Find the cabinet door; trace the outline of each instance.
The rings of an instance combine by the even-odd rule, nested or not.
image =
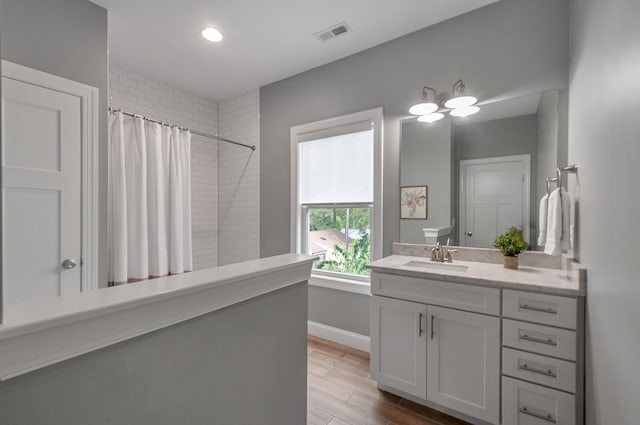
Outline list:
[[[428,306],[428,314],[427,393],[427,400],[493,424],[499,424],[500,382],[500,323],[499,318],[433,306]]]
[[[372,296],[371,331],[371,372],[372,378],[376,380],[381,384],[387,385],[422,399],[426,399],[426,319],[427,309],[426,305],[376,296]]]

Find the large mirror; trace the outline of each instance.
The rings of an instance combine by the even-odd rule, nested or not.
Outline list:
[[[401,121],[400,183],[402,187],[427,186],[427,218],[400,219],[400,242],[434,244],[437,240],[444,244],[449,238],[454,245],[476,247],[491,247],[495,237],[511,226],[521,227],[531,249],[543,249],[537,243],[539,201],[547,191],[546,178],[554,176],[558,165],[566,165],[567,151],[567,92],[554,90],[482,104],[477,114],[462,118],[449,117],[433,123],[423,123],[411,118]]]

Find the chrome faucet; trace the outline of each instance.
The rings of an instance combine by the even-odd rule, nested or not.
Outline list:
[[[459,252],[459,250],[455,249],[448,249],[452,240],[449,237],[446,248],[442,246],[440,242],[437,242],[435,247],[431,251],[431,261],[453,263],[452,253]]]

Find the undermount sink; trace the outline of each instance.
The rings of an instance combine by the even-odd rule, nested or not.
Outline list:
[[[447,263],[432,262],[428,261],[411,261],[404,264],[404,266],[417,267],[428,269],[438,270],[443,271],[449,271],[464,272],[468,270],[468,266],[463,265],[459,265]]]

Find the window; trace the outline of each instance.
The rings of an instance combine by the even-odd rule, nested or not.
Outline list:
[[[382,117],[381,108],[292,128],[292,250],[316,256],[318,260],[314,264],[313,277],[345,281],[368,282],[369,271],[366,266],[371,260],[381,257],[381,161],[380,156]]]

